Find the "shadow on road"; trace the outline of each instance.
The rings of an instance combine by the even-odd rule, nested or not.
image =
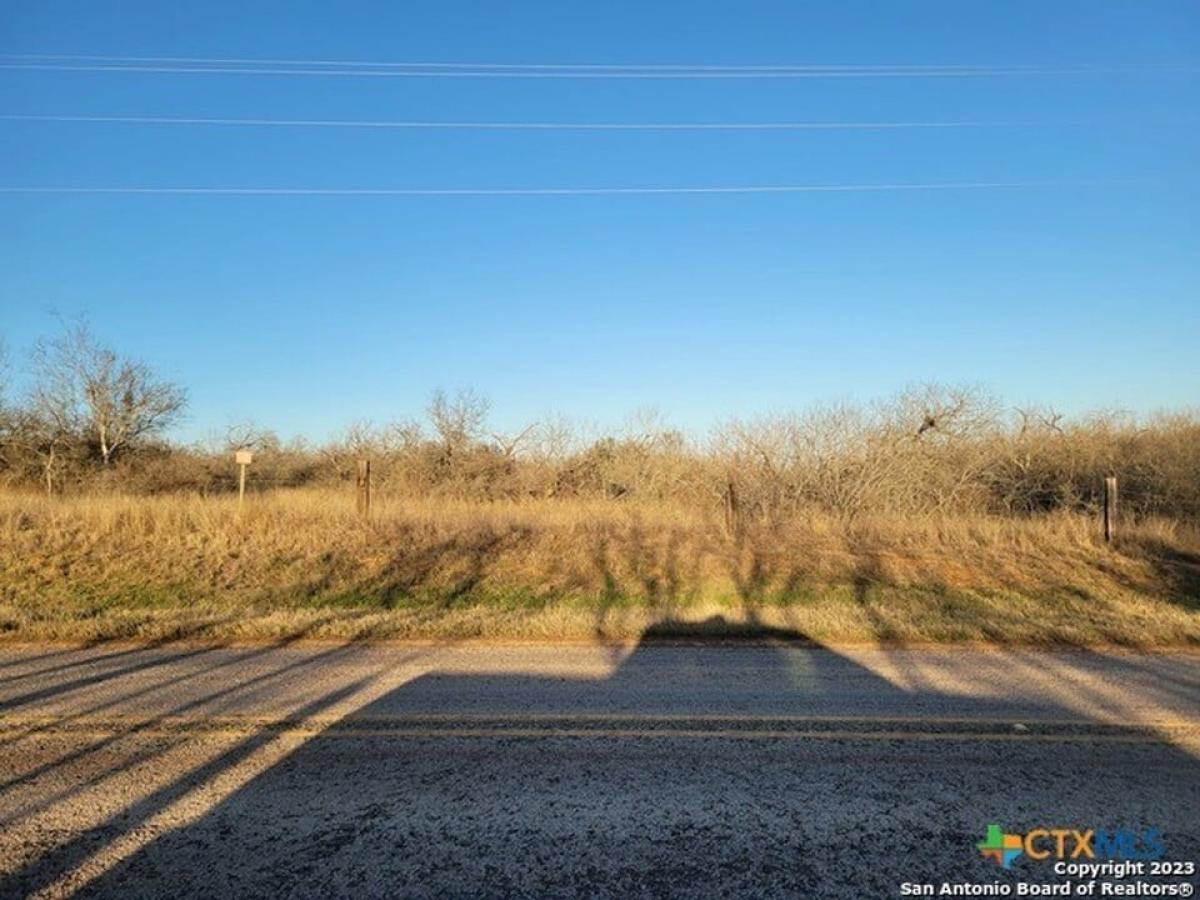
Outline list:
[[[82,888],[83,897],[719,895],[892,896],[902,880],[994,880],[1000,872],[974,850],[989,821],[1017,829],[1046,825],[1160,828],[1172,858],[1196,858],[1200,845],[1192,812],[1200,802],[1200,767],[1191,756],[1164,743],[1108,740],[1122,732],[1052,726],[1057,720],[1079,719],[1080,709],[996,692],[980,697],[952,697],[915,674],[895,682],[795,631],[752,626],[717,645],[663,643],[662,625],[651,628],[605,678],[564,665],[553,675],[521,673],[521,650],[485,670],[429,671],[341,717],[229,794],[214,797],[202,814],[145,842]],[[264,728],[0,880],[0,896],[21,896],[48,887],[88,859],[238,765],[282,733]],[[1040,657],[997,656],[995,677],[1001,684],[1070,674],[1038,671]],[[1160,681],[1163,702],[1195,712],[1198,688],[1189,671]],[[365,688],[363,680],[328,687],[291,718],[318,715]],[[1115,663],[1133,677],[1157,677],[1153,662],[1133,657]],[[1021,873],[1028,881],[1053,877],[1044,866]],[[1081,653],[1075,663],[1085,674],[1093,660]],[[729,632],[729,623],[713,621],[709,630]]]

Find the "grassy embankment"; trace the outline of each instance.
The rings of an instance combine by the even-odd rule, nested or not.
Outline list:
[[[1035,519],[877,517],[848,522],[817,515],[770,527],[749,523],[738,541],[724,535],[717,514],[634,504],[558,500],[487,504],[400,500],[380,503],[370,527],[355,519],[349,496],[311,489],[252,497],[240,519],[233,500],[188,497],[47,499],[25,494],[0,494],[0,639],[11,641],[137,639],[247,640],[377,638],[633,638],[659,622],[680,634],[746,625],[788,629],[820,643],[984,642],[1063,645],[1200,646],[1200,531],[1164,520],[1127,525],[1113,548],[1099,540],[1095,521],[1065,514]]]

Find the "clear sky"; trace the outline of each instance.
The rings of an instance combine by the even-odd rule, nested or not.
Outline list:
[[[684,429],[823,399],[870,398],[924,380],[980,383],[1014,403],[1036,400],[1072,411],[1104,406],[1141,410],[1193,404],[1200,398],[1199,7],[1195,2],[601,2],[481,3],[131,2],[8,0],[0,10],[0,55],[0,106],[0,114],[243,119],[586,123],[943,122],[954,127],[804,130],[460,130],[0,120],[0,187],[558,188],[1017,183],[1009,187],[828,193],[445,196],[82,194],[0,193],[0,332],[18,366],[35,337],[56,328],[51,312],[87,316],[97,334],[189,387],[192,401],[181,439],[250,417],[285,434],[324,437],[353,419],[417,415],[433,387],[472,386],[491,397],[499,428],[557,412],[606,424],[651,404]],[[298,60],[289,70],[311,72],[314,61],[731,66],[987,66],[989,71],[804,78],[514,78],[103,71],[28,67],[81,61],[15,59],[18,54]]]

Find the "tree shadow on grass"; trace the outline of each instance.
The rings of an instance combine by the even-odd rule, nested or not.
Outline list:
[[[1138,536],[1131,538],[1123,538],[1117,542],[1117,549],[1132,553],[1149,565],[1151,572],[1151,591],[1157,586],[1162,589],[1154,593],[1158,598],[1192,612],[1200,611],[1200,555],[1180,548],[1158,538]],[[1144,593],[1149,587],[1144,584],[1139,584],[1118,573],[1113,576],[1124,582],[1126,587]]]
[[[284,596],[308,597],[308,605],[392,609],[415,602],[448,608],[473,595],[486,580],[490,569],[503,554],[528,537],[529,528],[521,527],[499,531],[481,529],[450,537],[419,548],[403,548],[394,553],[379,570],[364,577],[339,578],[331,573],[317,580],[291,586],[280,593]],[[333,587],[340,581],[350,581],[348,586]]]

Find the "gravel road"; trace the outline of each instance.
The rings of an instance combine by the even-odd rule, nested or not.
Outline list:
[[[1188,654],[940,650],[828,650],[782,642],[768,646],[360,646],[26,648],[0,651],[0,897],[77,895],[102,897],[693,896],[894,897],[903,882],[1054,880],[1048,864],[1024,859],[1005,872],[975,850],[989,822],[1017,832],[1038,826],[1160,829],[1169,859],[1200,860],[1200,656]]]

